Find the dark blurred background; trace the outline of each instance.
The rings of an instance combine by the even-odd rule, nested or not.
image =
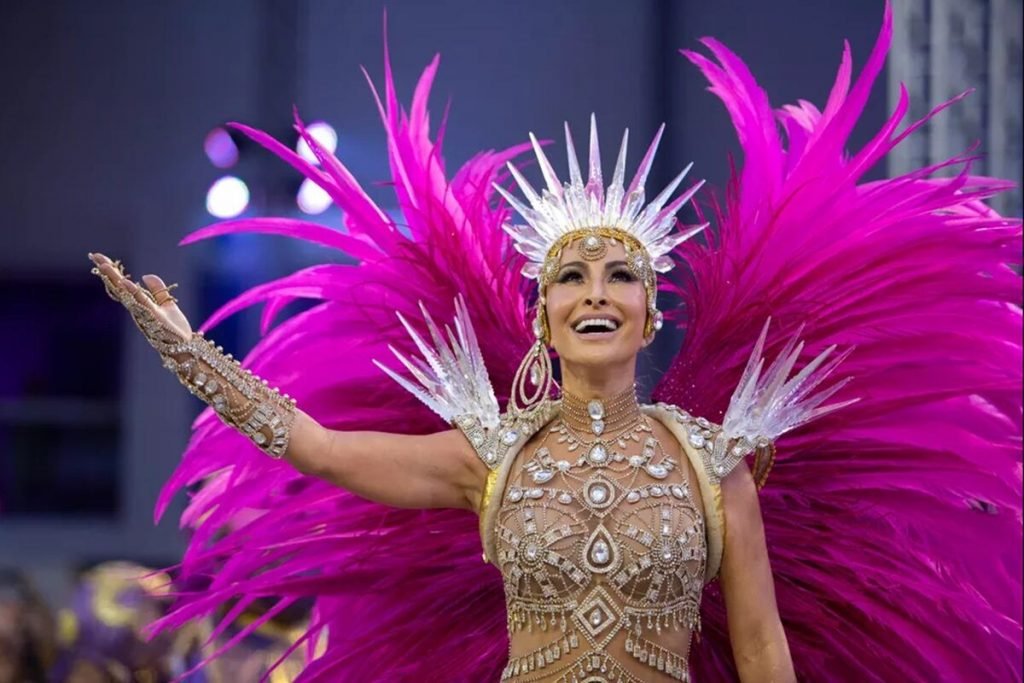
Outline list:
[[[801,98],[824,104],[846,38],[852,45],[856,69],[862,65],[882,23],[883,0],[832,2],[729,0],[505,0],[240,0],[159,2],[6,1],[0,7],[0,450],[0,566],[28,578],[51,607],[67,603],[79,569],[116,558],[158,567],[174,562],[183,545],[174,509],[159,526],[151,521],[154,500],[182,450],[199,407],[161,367],[142,338],[89,274],[88,250],[122,257],[135,276],[154,271],[181,284],[180,299],[195,324],[243,288],[328,257],[315,248],[272,237],[242,237],[178,248],[181,237],[221,215],[300,214],[298,176],[280,161],[218,129],[225,121],[241,120],[295,143],[290,126],[293,103],[307,122],[324,121],[336,131],[338,155],[386,208],[395,205],[387,189],[373,184],[388,177],[383,134],[361,67],[378,83],[382,77],[384,16],[400,99],[407,102],[416,79],[436,51],[443,55],[432,105],[435,125],[451,100],[445,152],[451,169],[479,150],[524,142],[528,131],[557,140],[567,119],[581,137],[591,111],[609,137],[630,126],[636,147],[645,145],[661,121],[669,123],[652,187],[694,160],[695,173],[721,188],[735,144],[724,110],[677,48],[696,47],[700,36],[715,35],[746,59],[776,106]],[[898,81],[908,82],[917,115],[970,86],[978,91],[873,174],[893,174],[980,144],[979,172],[1021,180],[1021,0],[895,0],[896,34],[888,74],[878,83],[853,142],[863,142],[882,125]],[[245,314],[214,329],[212,336],[239,356],[257,336],[255,317]],[[677,340],[663,334],[647,373],[665,365]],[[999,200],[998,209],[1020,216],[1020,190]],[[315,219],[338,226],[339,215],[330,208]],[[303,210],[320,210],[312,195]]]

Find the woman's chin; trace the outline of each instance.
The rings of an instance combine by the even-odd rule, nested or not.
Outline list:
[[[560,352],[559,357],[561,362],[577,367],[593,367],[597,368],[618,365],[635,359],[638,351],[630,348],[626,348],[620,343],[612,343],[611,340],[604,342],[599,342],[595,340],[584,344],[575,344],[564,353]]]

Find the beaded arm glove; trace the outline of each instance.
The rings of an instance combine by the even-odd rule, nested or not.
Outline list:
[[[198,332],[186,338],[154,314],[153,307],[174,299],[168,296],[163,302],[157,301],[145,288],[136,286],[151,302],[151,306],[141,302],[125,287],[116,285],[102,270],[94,268],[92,272],[101,278],[109,296],[127,308],[135,324],[160,355],[166,368],[172,371],[190,392],[211,406],[222,421],[248,437],[255,445],[273,458],[281,458],[287,450],[290,429],[295,413],[295,401],[268,386],[266,382],[242,367],[239,362]],[[123,275],[121,264],[114,261],[114,266]]]

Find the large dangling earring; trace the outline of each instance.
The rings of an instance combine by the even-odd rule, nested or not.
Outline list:
[[[522,412],[532,407],[549,396],[555,386],[550,355],[547,348],[549,333],[544,308],[544,301],[542,297],[538,303],[536,316],[533,321],[533,331],[536,340],[522,361],[515,375],[509,401],[510,411],[515,412]]]

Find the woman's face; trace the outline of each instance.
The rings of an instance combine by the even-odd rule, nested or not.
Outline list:
[[[643,335],[647,314],[646,293],[642,283],[627,266],[625,249],[620,242],[610,246],[602,260],[584,261],[578,249],[577,241],[562,251],[559,270],[546,289],[546,310],[551,333],[551,343],[563,363],[585,366],[615,365],[633,361],[646,342]]]

